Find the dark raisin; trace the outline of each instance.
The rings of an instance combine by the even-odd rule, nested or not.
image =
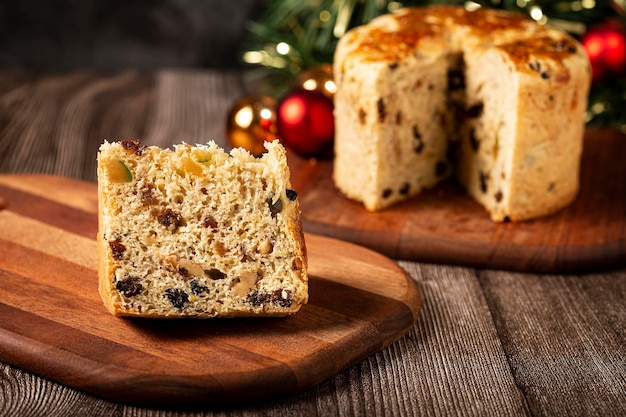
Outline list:
[[[297,199],[298,195],[296,191],[294,190],[288,189],[286,190],[286,194],[287,198],[291,201],[295,201]]]
[[[482,102],[472,106],[465,111],[465,113],[468,118],[477,118],[481,116],[483,112],[483,108],[484,106]]]
[[[123,254],[126,250],[126,247],[118,240],[114,240],[116,241],[111,241],[110,240],[109,245],[112,251],[112,255],[114,259],[118,260],[122,260]]]
[[[206,228],[210,228],[215,231],[218,227],[218,224],[216,220],[213,216],[209,215],[205,217],[203,221],[203,226]]]
[[[399,193],[404,196],[405,196],[409,193],[410,189],[410,184],[407,182],[406,184],[405,182],[399,190]]]
[[[480,143],[480,142],[476,137],[475,133],[475,129],[471,128],[469,132],[469,138],[470,144],[472,148],[474,151],[478,151]]]
[[[358,116],[360,124],[365,124],[366,122],[367,113],[361,108],[360,110],[359,108]]]
[[[565,40],[562,40],[553,45],[556,51],[563,51],[565,50],[572,54],[576,54],[577,50],[576,46],[572,44]]]
[[[412,128],[412,133],[416,143],[414,147],[414,151],[418,154],[419,154],[423,151],[424,147],[424,143],[422,137],[422,136],[417,127],[417,125],[413,125]]]
[[[209,291],[209,288],[200,284],[197,280],[192,280],[190,285],[192,293],[196,295],[200,295],[201,294]]]
[[[182,223],[182,219],[180,215],[172,210],[168,208],[168,209],[163,210],[157,215],[157,219],[159,223],[166,227],[173,226],[174,229],[178,228]]]
[[[503,195],[502,191],[498,190],[494,196],[496,202],[501,202]]]
[[[179,267],[178,269],[178,273],[182,276],[186,278],[189,277],[189,273],[188,269],[183,267]]]
[[[240,252],[242,255],[240,261],[241,262],[247,262],[255,260],[250,256],[248,251],[243,243],[239,245]]]
[[[448,91],[457,91],[465,89],[465,79],[464,75],[462,71],[457,69],[450,69],[447,74],[448,80]]]
[[[208,190],[204,187],[203,186],[200,190],[202,194],[207,195],[208,195]]]
[[[300,259],[298,258],[297,258],[292,261],[292,270],[297,271],[302,269],[302,264]]]
[[[139,141],[133,140],[123,140],[121,143],[122,147],[128,151],[132,151],[135,155],[140,156],[141,156],[145,148],[146,147],[141,145]]]
[[[215,280],[220,280],[226,278],[227,275],[223,272],[218,269],[214,268],[211,269],[204,272],[212,279]]]
[[[537,61],[531,61],[533,62],[529,62],[529,68],[534,71],[539,72],[541,71],[541,63]]]
[[[254,306],[260,306],[265,304],[269,302],[271,297],[271,295],[265,292],[261,293],[257,290],[251,290],[247,297],[247,301]]]
[[[383,189],[382,197],[386,199],[387,198],[389,198],[392,194],[393,193],[392,189],[388,188],[387,187],[384,191]]]
[[[393,62],[388,65],[388,67],[390,70],[394,70],[398,68],[399,64],[398,62]]]
[[[437,177],[441,177],[445,175],[448,169],[448,165],[446,162],[442,161],[438,161],[435,166],[435,173]]]
[[[503,220],[505,222],[510,222],[511,220],[509,216],[505,216]]]
[[[271,302],[285,308],[290,307],[292,303],[292,299],[291,292],[287,290],[278,289],[272,292],[270,299]]]
[[[154,194],[153,189],[153,187],[149,185],[141,189],[141,202],[145,205],[154,205],[158,203],[158,200]]]
[[[451,142],[450,142],[446,151],[446,158],[453,164],[457,162],[459,158],[458,152],[459,154],[459,142],[457,141],[453,141]]]
[[[396,121],[395,121],[397,125],[401,125],[402,123],[403,116],[401,111],[398,111],[396,114]]]
[[[268,198],[266,201],[269,207],[272,217],[274,217],[279,213],[282,211],[282,201],[280,198],[274,202],[273,203],[272,198]]]
[[[143,289],[142,285],[139,278],[135,277],[125,276],[124,279],[116,282],[116,288],[118,291],[123,293],[126,297],[130,297],[135,296],[141,293]]]
[[[546,70],[542,69],[542,67],[541,63],[537,61],[532,61],[534,62],[529,62],[529,68],[534,71],[539,73],[543,80],[544,79],[549,79],[550,77],[550,73]]]
[[[387,115],[386,111],[386,107],[383,98],[379,98],[378,102],[377,100],[378,120],[381,124],[385,121]]]
[[[170,288],[165,291],[164,295],[171,303],[175,307],[179,309],[183,309],[185,304],[189,301],[189,297],[187,293],[180,289],[174,288]]]
[[[489,175],[481,171],[479,171],[479,174],[480,188],[483,193],[486,193],[487,191],[487,182],[489,178]]]

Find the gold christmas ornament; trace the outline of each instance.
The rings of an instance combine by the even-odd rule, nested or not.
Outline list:
[[[311,91],[319,91],[330,99],[333,99],[336,89],[336,85],[333,78],[332,67],[330,64],[323,64],[321,65],[315,66],[301,72],[296,78],[294,82],[295,86],[293,87]]]
[[[277,139],[276,113],[277,103],[274,98],[267,96],[249,96],[237,100],[229,112],[227,122],[227,137],[229,142],[232,147],[242,147],[246,149],[255,156],[259,156],[265,152],[264,142]]]

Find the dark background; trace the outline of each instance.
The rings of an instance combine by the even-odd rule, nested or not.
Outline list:
[[[131,68],[148,69],[167,67],[199,67],[230,68],[239,66],[239,45],[245,32],[245,25],[251,19],[258,18],[263,9],[262,0],[0,0],[0,68],[27,68],[39,70],[66,70],[80,68],[115,70]]]

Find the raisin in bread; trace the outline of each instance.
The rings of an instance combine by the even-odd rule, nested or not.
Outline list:
[[[153,317],[190,317],[283,316],[297,312],[308,299],[307,259],[296,192],[290,189],[289,173],[284,148],[277,142],[265,144],[268,152],[256,159],[243,149],[233,149],[229,155],[213,143],[194,146],[179,144],[173,150],[141,146],[136,140],[102,144],[98,156],[99,236],[99,291],[106,307],[114,315]]]
[[[540,25],[518,14],[490,9],[472,11],[452,6],[432,6],[421,8],[408,8],[376,18],[366,25],[351,30],[341,38],[335,53],[334,72],[338,90],[335,95],[335,119],[336,123],[334,181],[344,194],[363,203],[368,210],[378,210],[408,198],[452,175],[456,177],[472,197],[485,207],[494,221],[530,219],[552,213],[571,203],[577,194],[585,112],[591,76],[588,60],[580,44],[563,32]]]

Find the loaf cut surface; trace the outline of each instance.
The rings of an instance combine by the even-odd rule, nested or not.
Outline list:
[[[258,160],[242,149],[233,149],[229,155],[212,142],[206,145],[177,144],[172,150],[142,145],[136,141],[102,143],[98,156],[99,228],[98,235],[99,261],[99,291],[106,307],[113,315],[152,317],[194,317],[285,316],[297,312],[308,299],[307,259],[296,192],[290,188],[289,172],[284,148],[277,142],[265,144],[268,151]]]
[[[368,210],[379,210],[411,197],[449,177],[455,177],[471,196],[487,210],[494,221],[525,220],[553,213],[571,203],[577,196],[586,104],[591,77],[589,62],[581,45],[566,33],[540,25],[518,14],[490,9],[469,10],[452,6],[406,8],[380,17],[345,34],[339,42],[334,58],[336,132],[335,141],[334,182],[344,194],[363,203]]]

